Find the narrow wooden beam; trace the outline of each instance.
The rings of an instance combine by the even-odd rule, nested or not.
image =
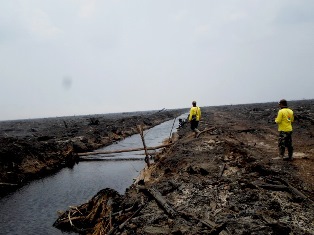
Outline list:
[[[132,149],[124,149],[120,150],[104,151],[99,151],[91,152],[79,153],[76,155],[81,156],[92,155],[103,154],[107,154],[118,153],[127,152],[138,151],[145,150],[145,148],[134,148]],[[172,145],[172,143],[168,143],[170,144],[163,144],[158,146],[152,147],[146,147],[146,150],[153,150],[165,147]]]
[[[143,130],[141,125],[138,125],[137,127],[139,131],[141,137],[145,152],[146,158],[145,156],[145,161],[148,167],[150,166],[149,156],[148,155],[147,148],[145,142],[144,136],[143,134]]]

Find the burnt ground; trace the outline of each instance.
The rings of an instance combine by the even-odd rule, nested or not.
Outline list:
[[[111,144],[126,137],[130,136],[138,132],[137,125],[142,125],[143,129],[147,129],[178,116],[185,112],[181,109],[176,110],[165,110],[155,111],[92,115],[35,119],[8,121],[4,121],[0,122],[0,196],[6,195],[24,185],[29,181],[52,174],[64,167],[72,167],[78,160],[77,153],[91,151]]]
[[[276,103],[237,105],[214,107],[203,107],[200,130],[207,130],[195,139],[187,124],[178,130],[179,139],[155,157],[155,163],[143,170],[136,181],[123,196],[110,189],[103,189],[87,203],[70,209],[61,215],[54,225],[60,229],[74,231],[84,234],[228,234],[314,234],[314,183],[313,179],[314,153],[314,100],[290,101],[290,106],[295,113],[293,140],[295,152],[293,161],[284,161],[278,157],[277,144],[277,125],[273,122],[278,110]]]

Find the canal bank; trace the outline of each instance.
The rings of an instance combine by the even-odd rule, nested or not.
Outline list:
[[[294,124],[294,142],[295,152],[293,161],[284,161],[278,157],[278,131],[273,117],[277,112],[277,103],[253,104],[202,108],[202,118],[199,128],[202,132],[196,139],[187,124],[178,131],[179,139],[171,147],[167,148],[149,168],[145,178],[132,185],[122,197],[112,190],[101,190],[86,203],[69,210],[55,222],[64,222],[69,229],[79,229],[86,234],[218,234],[222,235],[241,234],[294,234],[310,235],[314,234],[314,186],[312,177],[314,162],[312,133],[313,133],[313,101],[289,102],[298,118]]]
[[[52,174],[65,167],[72,167],[78,159],[76,153],[92,151],[111,144],[137,133],[136,125],[142,125],[143,129],[149,129],[161,123],[174,118],[185,112],[181,109],[173,110],[167,110],[163,109],[159,111],[134,112],[78,116],[46,118],[21,120],[5,121],[0,121],[0,197],[12,192],[33,180],[41,178]]]
[[[12,194],[5,197],[0,200],[1,228],[0,234],[63,234],[60,230],[56,229],[52,225],[58,216],[57,211],[67,210],[69,206],[73,206],[84,203],[99,191],[104,188],[111,188],[122,194],[133,182],[145,165],[143,151],[138,152],[115,154],[111,156],[112,161],[90,161],[77,163],[71,168],[65,168],[53,175],[42,179],[34,181]],[[172,119],[145,131],[144,132],[147,146],[153,146],[161,144],[163,140],[169,138],[172,127],[175,132],[178,125],[178,118]],[[107,150],[122,149],[131,147],[142,147],[141,137],[137,134],[126,138],[111,145],[99,150]]]

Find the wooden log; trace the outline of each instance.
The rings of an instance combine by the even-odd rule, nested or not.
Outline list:
[[[314,203],[313,201],[301,192],[291,185],[290,186],[289,182],[283,179],[276,177],[277,181],[278,180],[288,187],[292,193],[301,198],[304,200],[308,200],[313,203]]]
[[[177,213],[169,204],[163,197],[159,191],[153,188],[145,188],[150,194],[150,195],[154,197],[154,198],[157,202],[166,212],[168,214],[174,218],[177,214]]]
[[[229,234],[224,230],[226,226],[226,222],[218,225],[212,221],[208,220],[202,220],[190,214],[180,211],[175,211],[164,198],[159,191],[154,188],[149,188],[138,186],[139,189],[147,191],[157,202],[166,212],[168,214],[173,218],[177,216],[179,216],[186,220],[195,220],[199,223],[201,223],[211,229],[210,233],[208,234],[217,235],[221,232],[225,234]]]
[[[144,160],[144,157],[128,158],[119,158],[113,159],[109,157],[116,157],[114,156],[106,156],[105,158],[103,157],[91,157],[83,156],[78,159],[80,161],[140,161]]]
[[[140,151],[145,150],[145,148],[134,148],[132,149],[124,149],[120,150],[104,151],[88,152],[83,153],[79,153],[76,155],[80,156],[93,155],[102,154],[106,154],[121,153],[125,152]],[[158,146],[152,147],[146,147],[146,150],[154,150],[165,147],[168,147],[172,145],[172,143],[167,143],[169,144],[163,144]]]
[[[197,134],[197,138],[202,134],[206,132],[212,131],[212,130],[216,129],[216,127],[212,127],[207,129],[206,129],[202,131]]]
[[[222,178],[220,177],[222,176],[226,166],[225,162],[222,166],[218,175],[218,178]]]
[[[272,190],[287,191],[300,198],[304,200],[309,200],[312,204],[313,202],[313,201],[301,192],[295,188],[291,185],[290,185],[288,181],[282,179],[277,177],[273,177],[276,179],[283,184],[266,184],[260,183],[254,184],[257,186],[263,188]]]
[[[145,158],[145,163],[146,161],[148,168],[150,165],[149,157],[148,155],[147,148],[145,142],[144,136],[143,134],[143,130],[141,125],[139,125],[137,126],[140,133],[140,134],[144,148],[146,157]]]
[[[266,189],[277,191],[287,191],[290,189],[287,186],[283,185],[266,184],[265,184],[260,184],[256,185],[256,186]]]

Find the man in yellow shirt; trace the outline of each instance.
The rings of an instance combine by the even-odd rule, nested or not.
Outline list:
[[[191,125],[191,130],[195,132],[195,137],[198,137],[198,134],[201,132],[197,129],[198,127],[198,125],[201,118],[201,109],[197,106],[196,105],[196,101],[193,101],[192,104],[192,106],[190,110],[189,119],[188,119]]]
[[[294,115],[293,111],[289,108],[288,107],[287,102],[285,99],[281,99],[279,103],[280,110],[279,110],[276,118],[275,121],[278,125],[279,137],[278,145],[279,149],[279,153],[283,160],[292,160],[293,151],[292,140],[292,132],[293,128],[292,127],[292,123],[294,120]],[[286,146],[288,150],[288,157],[284,157],[285,150]]]

